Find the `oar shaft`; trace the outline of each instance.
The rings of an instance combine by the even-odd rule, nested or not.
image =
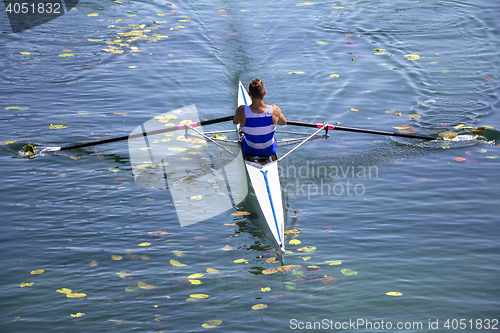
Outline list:
[[[170,127],[166,128],[148,132],[136,133],[138,134],[124,136],[86,143],[79,144],[71,146],[63,147],[59,150],[69,150],[82,148],[97,145],[130,139],[146,136],[170,132],[178,130],[184,130],[187,125],[178,125],[180,126]],[[193,123],[189,124],[190,126],[195,127],[207,125],[232,120],[234,116],[225,117]]]
[[[328,130],[335,130],[355,132],[362,133],[374,134],[379,135],[392,136],[410,138],[418,139],[431,140],[438,140],[443,138],[438,138],[427,136],[418,135],[402,133],[373,130],[340,126],[328,124]],[[291,121],[287,121],[287,125],[293,125],[306,127],[319,128],[323,127],[323,124],[319,123],[320,124],[315,124],[303,122]]]

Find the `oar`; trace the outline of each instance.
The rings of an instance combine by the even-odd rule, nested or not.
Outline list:
[[[430,140],[442,140],[442,137],[434,137],[418,135],[402,133],[381,131],[373,130],[359,128],[355,128],[333,125],[329,123],[327,129],[332,130],[348,131],[353,132],[364,133],[380,135],[402,137],[419,139]],[[321,123],[315,124],[303,122],[293,121],[287,121],[287,125],[293,125],[306,127],[319,128],[323,127],[325,124]]]
[[[179,130],[184,130],[187,125],[194,127],[202,126],[212,124],[228,121],[232,120],[234,116],[229,116],[225,117],[209,120],[176,126],[148,132],[138,133],[137,134],[124,136],[86,143],[79,144],[65,147],[61,147],[60,150],[69,150],[81,148],[108,143],[130,139],[144,136],[148,135],[152,135],[174,131]]]

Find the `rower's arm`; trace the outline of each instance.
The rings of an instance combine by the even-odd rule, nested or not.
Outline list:
[[[275,120],[275,124],[277,125],[286,125],[287,122],[285,117],[278,106],[277,105],[273,105],[273,118],[277,119]]]
[[[233,118],[233,124],[240,124],[240,126],[244,126],[245,120],[244,106],[242,105],[238,107]]]

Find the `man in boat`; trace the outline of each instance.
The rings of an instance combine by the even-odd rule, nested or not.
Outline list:
[[[249,92],[252,102],[250,106],[240,105],[237,109],[233,119],[233,124],[240,124],[240,128],[244,135],[242,142],[242,149],[246,160],[252,156],[267,157],[276,160],[277,141],[274,136],[276,125],[286,125],[286,119],[278,106],[274,104],[268,106],[264,102],[264,97],[266,93],[263,82],[257,78],[249,84]]]

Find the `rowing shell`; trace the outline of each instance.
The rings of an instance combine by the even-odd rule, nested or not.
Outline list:
[[[263,165],[249,161],[245,161],[246,170],[260,207],[266,222],[279,249],[283,252],[285,251],[284,240],[284,218],[281,188],[278,170],[278,161],[269,162]],[[238,105],[250,105],[251,100],[244,86],[239,81],[238,100]]]

